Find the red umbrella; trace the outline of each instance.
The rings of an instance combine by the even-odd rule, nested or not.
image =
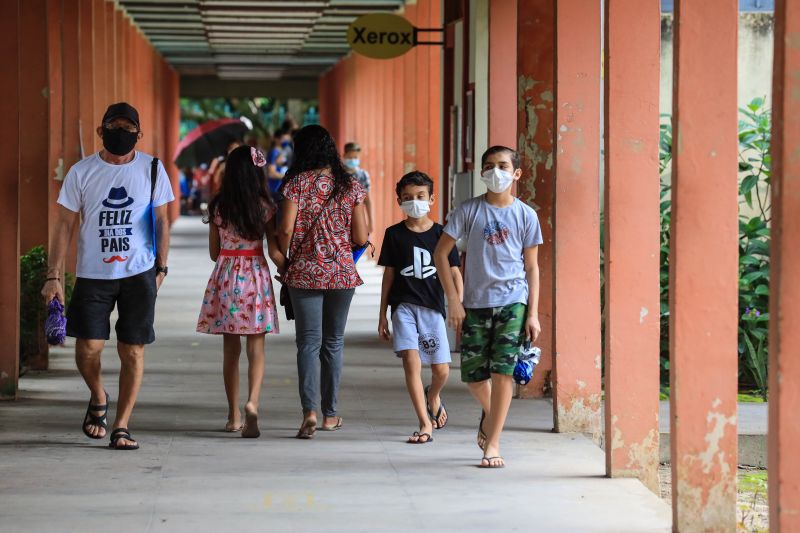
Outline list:
[[[244,134],[250,129],[241,119],[224,118],[204,122],[189,132],[179,144],[174,155],[175,164],[179,167],[196,167],[203,163],[207,163],[219,156],[226,155],[226,150],[232,141],[242,141]]]

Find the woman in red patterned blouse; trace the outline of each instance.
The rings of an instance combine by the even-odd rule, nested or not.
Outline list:
[[[352,246],[365,244],[368,238],[366,214],[364,203],[366,192],[344,168],[332,137],[324,128],[315,125],[304,127],[294,137],[294,161],[284,180],[282,191],[284,198],[279,240],[281,249],[289,259],[287,272],[283,273],[282,281],[288,288],[296,319],[296,338],[300,395],[304,419],[296,437],[305,439],[314,437],[317,425],[317,411],[321,395],[322,430],[333,431],[342,427],[342,418],[337,416],[336,405],[342,366],[344,330],[351,301],[356,287],[362,284],[352,257]]]

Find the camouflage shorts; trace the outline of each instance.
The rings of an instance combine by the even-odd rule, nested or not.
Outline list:
[[[507,375],[513,375],[517,357],[524,335],[524,328],[528,305],[517,303],[503,307],[474,309],[467,309],[465,319],[462,326],[461,349],[461,376],[463,382],[477,382],[489,379],[492,373]]]

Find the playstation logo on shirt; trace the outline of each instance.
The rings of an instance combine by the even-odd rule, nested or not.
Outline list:
[[[403,269],[400,273],[406,277],[413,277],[417,279],[425,279],[435,275],[436,273],[436,267],[432,265],[431,256],[430,251],[415,246],[413,249],[414,259],[414,264]]]

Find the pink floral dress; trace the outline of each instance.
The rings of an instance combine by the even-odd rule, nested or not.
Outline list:
[[[263,252],[263,242],[243,239],[232,230],[224,227],[221,219],[218,215],[211,221],[219,230],[221,251],[206,288],[197,327],[198,332],[212,334],[235,334],[242,335],[279,333],[279,325],[270,271]],[[225,250],[236,251],[252,251],[253,256],[225,256]],[[273,206],[267,215],[270,219],[276,213]]]

